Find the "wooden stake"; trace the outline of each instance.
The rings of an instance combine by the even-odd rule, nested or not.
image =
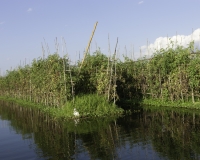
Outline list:
[[[132,60],[134,61],[135,60],[134,53],[134,45],[132,45]]]
[[[125,48],[125,56],[127,59],[127,51],[126,44],[124,50]]]
[[[110,95],[111,85],[113,74],[112,76],[113,72],[112,74],[113,70],[113,60],[111,65],[110,72],[110,80],[108,90],[108,102],[110,99]],[[113,57],[114,61],[115,61],[116,50],[118,42],[118,37],[117,40],[115,50]],[[115,94],[115,89],[114,92],[114,105],[116,101],[115,96],[116,92]],[[115,80],[114,78],[115,82],[114,81],[115,86],[113,87],[116,87],[116,78]],[[116,75],[116,70],[115,73]],[[116,67],[115,66],[115,68],[116,68]]]
[[[149,43],[148,42],[148,38],[147,40],[147,56],[149,59],[149,51],[148,47]]]
[[[115,69],[114,67],[115,72],[114,83],[114,105],[116,102],[116,51],[118,42],[118,38],[117,36],[117,40],[115,48],[114,57],[114,61]]]
[[[91,42],[95,31],[96,29],[96,25],[97,27],[98,22],[96,22],[91,36],[87,47],[85,52],[84,57],[81,64],[80,69],[81,70],[83,64],[86,57],[88,51],[90,47]],[[80,71],[79,72],[80,74]]]
[[[176,48],[177,46],[177,30],[176,32]]]

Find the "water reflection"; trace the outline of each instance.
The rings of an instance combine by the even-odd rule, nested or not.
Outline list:
[[[38,153],[40,158],[47,159],[109,159],[188,159],[200,159],[200,121],[200,117],[198,111],[192,112],[168,109],[152,110],[148,109],[139,110],[130,116],[126,116],[118,118],[107,117],[94,119],[79,119],[78,123],[73,120],[65,121],[67,122],[52,121],[48,115],[43,115],[40,111],[22,107],[13,104],[2,102],[0,105],[0,120],[8,120],[11,122],[4,125],[8,125],[25,139],[30,139],[34,141],[35,146],[34,150],[37,154],[38,149],[39,150],[43,151]]]

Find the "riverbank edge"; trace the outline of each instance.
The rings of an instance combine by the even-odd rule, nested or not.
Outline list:
[[[200,102],[197,102],[193,103],[189,101],[190,102],[173,101],[175,102],[168,101],[164,101],[157,99],[145,99],[140,103],[143,105],[147,105],[157,107],[166,107],[179,108],[192,109],[196,109],[200,110]]]
[[[8,102],[12,102],[19,105],[23,107],[28,107],[34,109],[38,109],[44,113],[45,114],[47,114],[55,120],[58,119],[66,120],[68,119],[85,118],[92,118],[97,117],[101,118],[106,116],[110,116],[114,117],[123,115],[124,111],[123,109],[118,107],[115,104],[114,108],[113,113],[105,112],[106,113],[96,114],[87,114],[89,113],[83,114],[79,114],[79,116],[74,116],[73,114],[74,108],[69,107],[65,105],[61,107],[52,107],[46,106],[42,104],[38,103],[38,104],[28,101],[20,99],[13,98],[2,96],[0,96],[0,100]],[[113,106],[112,104],[111,106]],[[70,112],[67,112],[68,111]]]
[[[123,106],[123,110],[124,109],[131,112],[131,110],[136,109],[140,109],[144,107],[149,106],[148,108],[150,108],[151,105],[153,109],[158,109],[162,107],[166,108],[166,107],[170,108],[191,109],[200,110],[200,102],[191,103],[193,102],[191,101],[187,102],[177,101],[172,102],[170,101],[163,101],[159,99],[149,99],[145,98],[141,100],[132,99],[134,100],[121,100],[118,105]]]

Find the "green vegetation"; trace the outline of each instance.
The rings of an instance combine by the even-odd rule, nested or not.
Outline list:
[[[123,81],[118,82],[116,86],[123,85],[123,93],[119,87],[117,89],[121,95],[120,97],[130,101],[134,103],[136,98],[139,103],[152,105],[163,106],[170,106],[181,107],[194,108],[198,109],[200,105],[199,101],[200,95],[200,56],[200,51],[194,48],[194,43],[192,42],[185,48],[182,46],[178,46],[175,48],[169,48],[158,50],[154,53],[152,57],[148,59],[145,57],[136,61],[126,58],[124,63],[119,66],[120,69],[124,71],[123,76]],[[173,42],[171,42],[171,43],[173,47]]]
[[[198,108],[199,104],[200,90],[200,59],[199,50],[194,49],[194,43],[190,43],[187,48],[178,45],[175,49],[171,48],[162,49],[154,53],[150,59],[144,58],[135,61],[127,57],[122,61],[116,58],[116,53],[111,57],[106,56],[99,50],[95,52],[91,55],[88,53],[83,64],[78,61],[75,65],[70,64],[70,60],[67,56],[61,57],[56,53],[45,58],[34,59],[32,63],[7,72],[6,76],[0,77],[0,96],[14,98],[35,103],[52,108],[59,108],[63,110],[66,110],[67,114],[71,114],[73,108],[77,108],[82,116],[90,116],[122,113],[122,109],[120,109],[114,104],[122,105],[122,108],[127,109],[123,104],[124,102],[134,104],[144,103],[143,104],[175,106],[186,107],[193,107]]]
[[[176,47],[178,48],[172,49],[173,48],[162,49],[159,51],[157,51],[151,59],[149,59],[142,71],[144,76],[143,77],[143,81],[140,86],[144,100],[142,104],[146,104],[164,106],[187,107],[197,108],[198,109],[200,105],[199,100],[200,94],[199,90],[200,74],[199,70],[200,68],[200,59],[199,50],[194,49],[194,43],[190,43],[186,49],[181,46]]]
[[[80,64],[78,61],[78,65],[70,65],[69,60],[65,55],[62,59],[58,54],[49,55],[46,59],[42,58],[34,59],[31,65],[26,65],[22,68],[21,66],[14,70],[8,71],[6,76],[0,78],[0,96],[9,98],[13,98],[22,100],[38,106],[44,110],[50,112],[54,115],[54,111],[57,118],[58,117],[73,117],[73,109],[75,108],[79,112],[80,116],[103,116],[113,114],[120,114],[124,111],[117,107],[113,102],[113,92],[115,92],[113,76],[110,76],[110,71],[113,67],[107,65],[108,59],[107,57],[98,51],[91,56],[89,54],[86,58],[86,62],[80,71]],[[102,72],[107,69],[106,73]],[[109,92],[105,89],[109,88]]]
[[[200,102],[197,102],[193,103],[190,101],[186,102],[178,101],[170,102],[172,101],[164,101],[157,99],[144,99],[142,103],[142,104],[151,106],[166,107],[170,107],[185,108],[200,109]]]
[[[116,107],[116,105],[108,103],[105,99],[104,97],[96,95],[85,95],[81,96],[77,96],[74,104],[71,100],[70,102],[65,104],[64,106],[60,108],[56,107],[50,107],[39,104],[34,103],[29,101],[25,101],[20,99],[10,98],[4,97],[0,97],[0,100],[5,100],[7,101],[16,103],[21,106],[32,108],[40,109],[40,110],[48,115],[50,115],[54,120],[57,119],[65,119],[65,120],[69,118],[97,117],[101,117],[109,115],[118,115],[122,113],[124,111],[120,108]],[[80,115],[79,117],[75,117],[73,113],[75,107],[77,111],[78,111]]]

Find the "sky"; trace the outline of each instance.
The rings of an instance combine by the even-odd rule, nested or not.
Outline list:
[[[116,42],[118,37],[118,47],[117,47],[119,59],[125,55],[136,59],[146,54],[152,54],[152,48],[165,48],[169,38],[173,39],[178,44],[185,46],[194,39],[196,47],[200,47],[200,8],[200,0],[123,0],[36,0],[0,0],[0,74],[4,75],[6,71],[18,67],[19,65],[30,64],[34,58],[44,57],[42,47],[43,45],[45,57],[56,52],[56,46],[57,44],[60,57],[67,53],[73,64],[76,61],[83,56],[95,24],[98,21],[97,27],[91,44],[90,51],[93,52],[99,48],[103,54],[109,55],[108,48],[110,42],[111,53],[113,53],[115,48]]]

